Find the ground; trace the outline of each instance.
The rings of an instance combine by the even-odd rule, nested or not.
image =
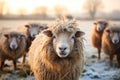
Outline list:
[[[106,55],[102,52],[101,58],[102,56],[101,60],[97,60],[97,49],[93,48],[90,42],[90,33],[93,25],[93,21],[79,21],[79,25],[81,30],[85,32],[85,46],[84,50],[85,58],[85,64],[83,73],[80,79],[81,80],[120,80],[120,67],[119,69],[116,65],[116,60],[115,58],[113,66],[109,66],[109,59],[107,55]],[[7,71],[7,67],[9,69],[7,66],[4,72],[1,72],[0,70],[0,80],[35,80],[33,75],[31,74],[33,73],[29,73],[30,71],[28,66],[23,66],[19,65],[22,63],[18,63],[19,66],[22,67],[23,67],[23,71],[13,71],[12,68],[13,67],[10,61],[5,62],[11,65],[10,69],[11,67],[10,71]],[[26,22],[28,21],[26,21],[0,21],[0,26],[8,26],[9,23],[9,26],[12,26],[25,23]],[[119,21],[114,22],[113,20],[112,23],[119,23]],[[20,61],[23,59],[18,60]],[[37,22],[39,22],[38,20]],[[43,20],[42,22],[44,22]]]
[[[117,67],[117,63],[115,59],[114,62],[113,66],[110,66],[109,63],[109,58],[103,54],[102,55],[102,59],[101,60],[97,60],[97,56],[95,55],[94,55],[95,53],[96,55],[96,51],[92,51],[90,52],[94,53],[93,55],[86,56],[87,57],[84,70],[83,73],[83,74],[80,80],[120,80],[120,75],[119,77],[120,73],[120,69]]]

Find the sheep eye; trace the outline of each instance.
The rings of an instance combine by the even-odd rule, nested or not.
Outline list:
[[[75,36],[72,36],[72,39],[75,39]]]
[[[53,38],[56,38],[54,35]]]

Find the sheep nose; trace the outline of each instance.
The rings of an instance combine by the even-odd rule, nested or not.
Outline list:
[[[68,48],[66,47],[59,47],[59,50],[63,52],[64,51]]]
[[[16,49],[16,45],[12,45],[12,48],[15,49]]]
[[[15,48],[15,45],[12,45],[13,48]]]
[[[33,37],[37,36],[35,35],[37,34],[33,34]]]
[[[98,31],[101,31],[101,28],[98,28]]]
[[[116,43],[120,42],[118,40],[114,40],[115,44]]]

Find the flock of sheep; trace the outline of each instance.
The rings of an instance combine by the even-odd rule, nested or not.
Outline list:
[[[101,54],[100,56],[101,50],[102,48],[103,50],[103,52],[109,56],[109,63],[111,67],[112,65],[112,63],[115,56],[116,56],[118,65],[119,68],[120,66],[120,52],[119,54],[120,50],[120,28],[119,24],[111,24],[106,21],[101,19],[102,20],[98,20],[93,24],[95,25],[91,35],[91,41],[94,47],[98,49],[98,57],[99,61],[101,58]]]
[[[35,37],[35,35],[36,35],[42,30],[48,28],[44,25],[42,25],[34,23],[28,23],[30,24],[26,24],[24,28],[23,26],[22,30],[21,27],[13,28],[1,28],[0,31],[0,70],[3,70],[4,64],[6,59],[7,60],[11,60],[13,61],[14,69],[15,70],[17,70],[18,69],[16,65],[18,59],[23,56],[23,65],[25,61],[26,53],[27,53],[29,48],[31,44],[31,43]]]
[[[19,69],[16,64],[17,64],[19,58],[23,56],[23,59],[22,64],[26,63],[25,62],[26,53],[28,53],[28,59],[30,67],[33,72],[36,79],[37,80],[79,80],[79,78],[83,70],[84,64],[84,46],[83,42],[84,40],[83,35],[85,34],[84,32],[80,30],[79,26],[76,21],[75,19],[69,20],[65,18],[63,18],[58,20],[54,21],[54,23],[49,25],[43,24],[31,23],[24,25],[24,29],[23,27],[17,27],[16,29],[8,28],[1,28],[0,31],[0,70],[2,71],[4,67],[5,60],[11,60],[13,61],[14,69],[15,70]],[[94,47],[98,48],[98,59],[101,59],[100,52],[101,54],[101,49],[103,49],[104,53],[108,54],[110,58],[110,65],[112,65],[112,61],[115,55],[117,56],[118,66],[120,66],[120,53],[119,55],[120,49],[120,29],[119,25],[115,24],[110,24],[106,21],[102,19],[100,20],[95,21],[94,25],[95,25],[91,35],[91,41]]]

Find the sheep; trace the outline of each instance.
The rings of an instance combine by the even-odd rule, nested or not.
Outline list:
[[[29,50],[29,48],[32,42],[35,38],[36,35],[42,31],[42,30],[47,29],[47,24],[43,24],[33,23],[27,23],[29,24],[25,24],[26,29],[27,28],[25,32],[25,33],[27,36],[27,41],[26,39],[27,45],[26,50],[23,54],[23,60],[22,62],[24,65],[25,61],[26,54]]]
[[[22,34],[22,33],[15,31],[9,30],[11,31],[3,31],[5,32],[1,33],[0,38],[0,70],[3,70],[5,60],[12,60],[14,65],[14,70],[17,70],[18,69],[16,65],[16,63],[18,59],[18,58],[22,57],[23,53],[24,52],[26,48],[26,44],[25,35]]]
[[[112,67],[112,62],[115,55],[117,56],[117,60],[119,67],[120,65],[120,54],[119,56],[120,52],[120,25],[116,25],[118,24],[114,25],[113,24],[111,25],[105,29],[104,34],[103,32],[102,43],[102,48],[105,54],[109,55],[110,64]]]
[[[102,43],[101,39],[102,41],[102,36],[104,29],[108,26],[108,22],[102,19],[98,19],[100,20],[95,21],[93,31],[92,29],[91,36],[91,42],[93,47],[97,48],[98,52],[98,60],[102,59],[101,58],[100,53],[101,55],[101,46],[102,48],[101,41]]]
[[[83,44],[83,39],[82,37],[85,33],[81,31],[80,30],[77,25],[76,21],[72,20],[69,21],[65,20],[59,20],[54,23],[54,24],[51,25],[50,24],[48,29],[43,31],[37,35],[37,36],[33,42],[28,53],[29,59],[29,64],[31,68],[34,73],[36,80],[72,80],[78,80],[82,72],[84,64]]]
[[[45,24],[32,23],[28,23],[30,24],[26,24],[25,27],[27,28],[27,32],[26,33],[30,39],[34,39],[36,35],[40,32],[45,29],[47,29],[47,25]]]

